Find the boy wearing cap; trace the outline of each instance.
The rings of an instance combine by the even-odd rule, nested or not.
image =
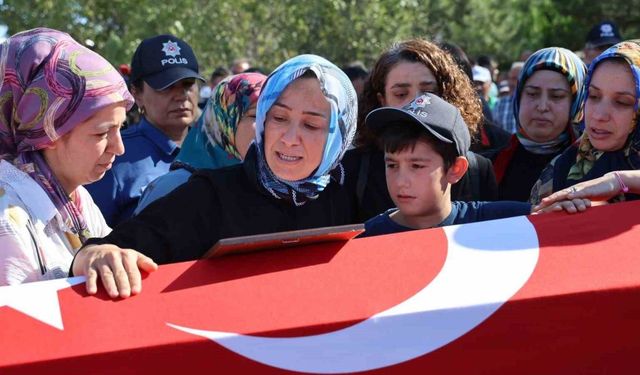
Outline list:
[[[391,209],[367,221],[362,237],[501,218],[531,214],[531,205],[527,203],[506,201],[498,202],[452,202],[450,196],[451,185],[459,181],[467,170],[468,166],[466,155],[470,145],[470,137],[468,129],[457,108],[433,94],[424,94],[403,108],[384,107],[373,111],[366,117],[365,124],[380,135],[381,145],[385,152],[386,176],[388,190],[397,208]]]
[[[112,227],[132,216],[141,195],[147,185],[156,178],[167,173],[191,124],[195,121],[199,112],[197,107],[198,91],[196,80],[203,80],[199,74],[197,59],[190,46],[182,40],[172,35],[159,35],[142,41],[136,50],[132,59],[130,79],[133,94],[141,113],[141,120],[137,125],[131,126],[122,132],[122,138],[125,149],[125,153],[115,159],[102,180],[87,186],[95,202],[101,210],[107,223]]]

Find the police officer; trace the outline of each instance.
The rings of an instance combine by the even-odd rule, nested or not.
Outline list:
[[[190,126],[197,118],[198,87],[196,80],[205,81],[199,74],[198,62],[192,48],[184,41],[172,35],[165,34],[156,36],[143,40],[135,51],[131,65],[131,89],[141,114],[141,122],[122,131],[122,137],[126,152],[117,158],[103,179],[86,187],[100,208],[108,224],[112,227],[131,216],[145,187],[155,178],[168,172],[171,163],[177,154]]]
[[[592,27],[587,35],[585,46],[583,51],[584,53],[584,61],[587,66],[590,64],[593,59],[610,47],[622,41],[622,37],[616,24],[610,21],[604,21]]]

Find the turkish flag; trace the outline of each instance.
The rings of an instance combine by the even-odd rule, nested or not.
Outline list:
[[[363,372],[380,373],[518,373],[522,374],[625,373],[635,368],[635,356],[640,350],[640,271],[640,230],[637,223],[640,201],[593,208],[576,216],[561,213],[522,217],[323,244],[167,265],[145,278],[141,295],[113,302],[103,293],[97,297],[86,295],[81,277],[0,288],[0,373],[145,373],[154,371],[283,373],[292,372],[323,373]]]

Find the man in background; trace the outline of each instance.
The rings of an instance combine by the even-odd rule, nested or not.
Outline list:
[[[248,59],[244,58],[235,59],[231,67],[231,73],[235,75],[238,74],[242,73],[246,71],[251,68],[251,65]]]
[[[622,41],[623,39],[616,24],[610,21],[604,21],[592,27],[592,28],[587,35],[586,42],[583,52],[584,52],[584,61],[587,66],[590,64],[593,59],[610,47]]]
[[[513,96],[515,92],[519,76],[524,64],[523,62],[513,62],[507,76],[509,95],[499,98],[492,112],[493,119],[496,125],[497,125],[513,135],[517,129],[516,121],[513,110]]]

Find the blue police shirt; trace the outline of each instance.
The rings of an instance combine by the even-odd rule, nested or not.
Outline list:
[[[181,185],[187,182],[191,176],[191,172],[183,168],[179,168],[159,177],[151,182],[149,184],[140,198],[136,209],[135,209],[133,214],[137,215],[141,212],[151,203],[167,195]]]
[[[190,131],[182,145],[181,150],[175,159],[195,169],[207,168],[210,169],[216,169],[233,165],[240,163],[242,161],[232,156],[221,147],[210,143],[206,135],[201,129],[196,126]],[[137,215],[151,203],[167,195],[181,185],[187,182],[191,176],[191,172],[184,168],[177,168],[149,183],[141,197],[135,210],[133,215]]]
[[[140,123],[123,130],[121,134],[125,149],[125,153],[115,159],[112,167],[101,180],[86,186],[87,189],[102,212],[108,225],[113,227],[127,218],[131,217],[146,186],[156,178],[169,172],[170,165],[178,153],[179,146],[143,117]]]
[[[441,222],[434,227],[438,227],[504,218],[516,216],[529,215],[531,212],[531,205],[525,202],[507,201],[485,202],[467,202],[453,201],[451,213]],[[381,214],[372,218],[365,222],[365,232],[358,237],[366,237],[415,230],[415,228],[411,228],[398,224],[390,218],[390,215],[398,210],[397,208],[392,208]]]

